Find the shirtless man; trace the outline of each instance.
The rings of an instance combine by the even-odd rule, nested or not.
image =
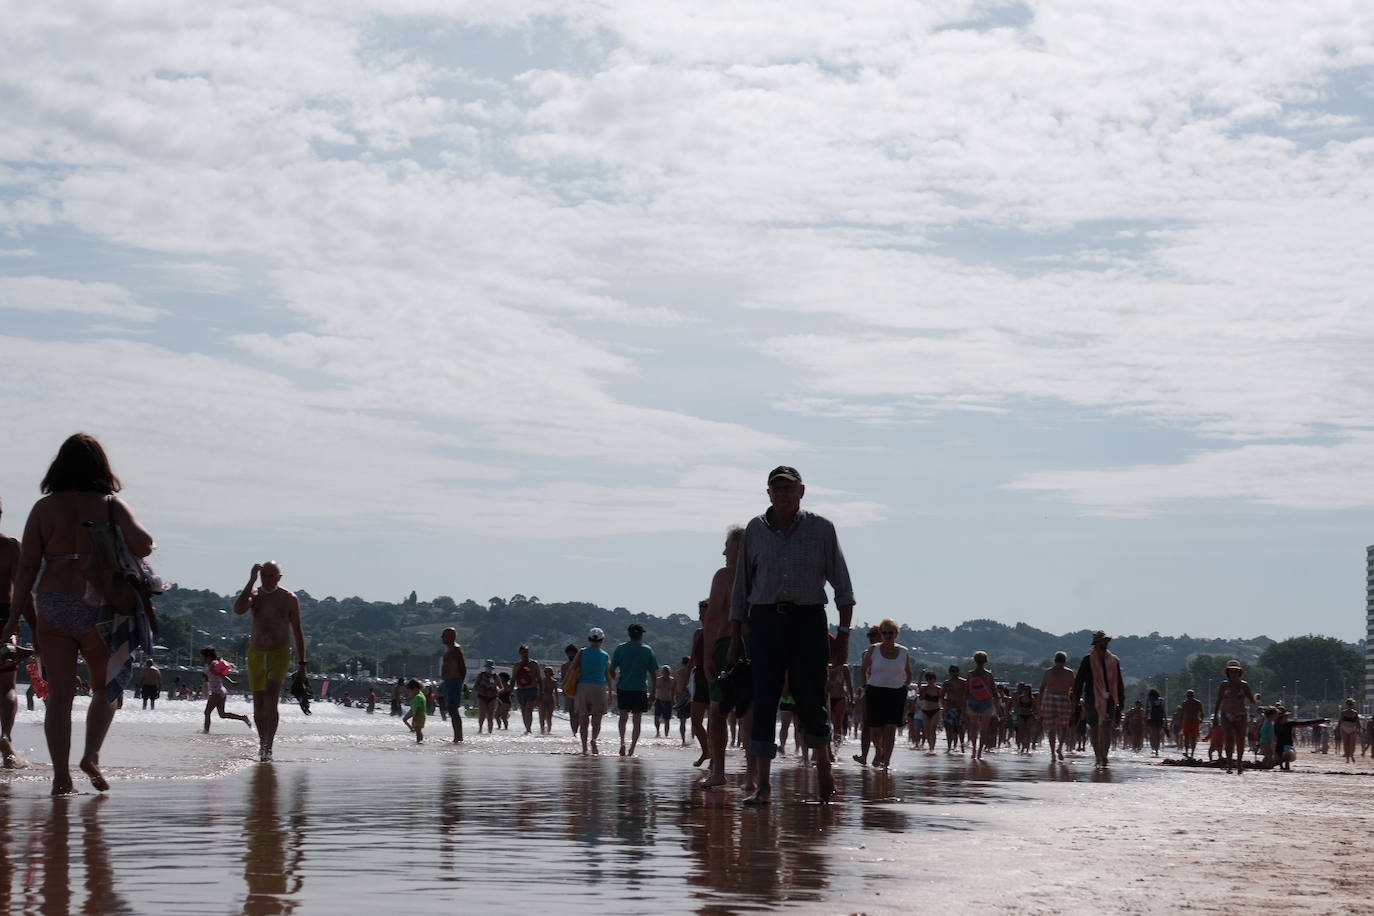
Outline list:
[[[743,530],[739,525],[728,527],[722,553],[726,562],[713,576],[702,624],[702,635],[705,679],[710,699],[707,733],[707,744],[710,754],[709,773],[699,782],[703,789],[726,785],[725,762],[727,743],[727,720],[734,703],[724,704],[724,699],[735,700],[735,690],[727,691],[718,678],[725,668],[731,639],[730,606],[740,542]],[[736,672],[739,678],[748,678],[748,671]],[[752,781],[746,787],[746,794],[752,793]]]
[[[968,692],[968,681],[960,676],[960,667],[952,664],[948,669],[949,677],[942,685],[944,712],[944,724],[948,753],[952,752],[957,743],[962,754],[965,744],[965,732],[963,718]]]
[[[1205,708],[1203,703],[1196,698],[1195,691],[1190,689],[1186,691],[1186,698],[1179,708],[1179,718],[1181,722],[1181,736],[1183,753],[1190,758],[1195,756],[1197,744],[1200,735],[1201,723]]]
[[[463,742],[462,723],[462,706],[464,683],[467,672],[465,656],[462,647],[456,643],[456,630],[450,626],[441,632],[441,640],[446,649],[442,659],[442,701],[452,722],[453,732],[453,743]]]
[[[1071,696],[1076,672],[1067,667],[1067,654],[1061,651],[1055,654],[1052,667],[1044,672],[1040,689],[1040,707],[1042,723],[1048,738],[1049,749],[1052,759],[1064,760],[1064,744],[1069,738],[1069,728],[1074,710],[1074,704]]]
[[[867,725],[867,706],[866,699],[867,685],[863,680],[863,674],[875,646],[881,642],[881,633],[878,625],[872,625],[867,632],[868,646],[860,656],[860,689],[853,702],[855,716],[860,733],[860,753],[851,757],[854,761],[866,766],[871,739],[870,731]]]
[[[140,696],[142,700],[142,709],[155,709],[156,701],[160,693],[163,677],[151,658],[146,661],[140,680]]]
[[[11,741],[11,734],[18,710],[18,700],[16,690],[16,682],[18,658],[14,658],[16,668],[0,668],[0,753],[3,757],[3,766],[8,769],[23,765],[21,760],[14,752]],[[13,585],[18,573],[20,554],[20,541],[0,532],[0,618],[7,620],[10,615]]]
[[[279,564],[270,561],[252,566],[249,581],[234,603],[234,612],[240,615],[251,612],[251,632],[248,653],[248,684],[252,694],[260,740],[260,762],[271,762],[273,753],[273,743],[278,726],[281,691],[291,662],[291,642],[293,637],[300,671],[305,673],[307,662],[298,600],[294,593],[279,586],[282,574]],[[262,588],[254,588],[260,575]]]
[[[515,689],[515,698],[519,705],[525,727],[525,736],[532,733],[533,718],[538,705],[540,676],[540,666],[530,656],[530,651],[528,645],[521,645],[518,650],[520,659],[511,671]]]

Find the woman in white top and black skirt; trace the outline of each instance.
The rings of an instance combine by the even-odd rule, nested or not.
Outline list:
[[[884,619],[879,626],[881,641],[872,651],[866,654],[863,669],[863,679],[866,684],[867,724],[870,731],[870,739],[875,751],[874,768],[885,769],[889,768],[897,731],[902,723],[907,692],[912,676],[909,649],[896,643],[898,625],[892,619]]]

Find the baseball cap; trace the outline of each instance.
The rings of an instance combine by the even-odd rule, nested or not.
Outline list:
[[[493,670],[495,667],[495,662],[491,659],[487,659],[484,663],[484,669],[489,670]]]
[[[801,474],[794,467],[788,466],[777,466],[769,474],[767,479],[769,483],[778,478],[788,479],[798,483],[802,482]]]
[[[598,627],[594,627],[589,630],[588,637],[589,640],[599,641],[604,639],[604,631]]]

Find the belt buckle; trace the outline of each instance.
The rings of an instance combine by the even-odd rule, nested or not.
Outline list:
[[[793,610],[797,606],[795,602],[777,602],[775,606],[778,614],[785,614]]]

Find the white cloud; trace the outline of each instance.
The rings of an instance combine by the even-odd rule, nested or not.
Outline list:
[[[798,413],[890,426],[950,410],[1000,411],[1047,401],[1239,440],[1363,431],[1369,397],[1371,185],[1369,124],[1323,107],[1332,79],[1374,62],[1374,23],[1342,1],[1168,8],[1045,2],[998,28],[999,4],[949,3],[669,4],[647,3],[207,5],[16,7],[1,28],[0,161],[0,226],[14,238],[53,228],[111,252],[152,253],[164,284],[220,295],[266,319],[232,337],[251,383],[334,449],[357,446],[336,415],[380,438],[415,430],[516,462],[560,457],[665,475],[679,467],[728,468],[803,450],[802,439],[758,430],[758,412],[778,405]],[[639,486],[602,488],[586,467],[540,494],[595,528],[617,512],[648,525],[667,508]],[[458,38],[527,36],[537,24],[566,31],[576,55],[512,75],[486,72]],[[12,300],[147,323],[155,316],[113,259],[103,282],[63,281],[64,297],[10,294]],[[638,399],[637,382],[676,364],[700,416]],[[154,350],[148,390],[229,365],[225,360]],[[526,509],[464,495],[464,507],[492,524],[524,524]],[[669,487],[713,509],[727,481],[710,483]],[[739,363],[745,384],[712,385],[720,363]],[[407,46],[394,29],[428,29],[426,42]]]
[[[1065,499],[1088,515],[1143,516],[1170,510],[1197,511],[1219,501],[1240,500],[1278,509],[1297,510],[1323,509],[1328,510],[1367,509],[1374,507],[1374,433],[1361,433],[1335,445],[1249,445],[1226,451],[1202,453],[1176,465],[1145,465],[1106,470],[1061,470],[1026,473],[1007,485],[1009,489]]]
[[[0,309],[48,313],[73,313],[116,318],[137,322],[152,322],[165,313],[161,310],[138,304],[130,291],[112,283],[72,281],[42,276],[0,277]]]

